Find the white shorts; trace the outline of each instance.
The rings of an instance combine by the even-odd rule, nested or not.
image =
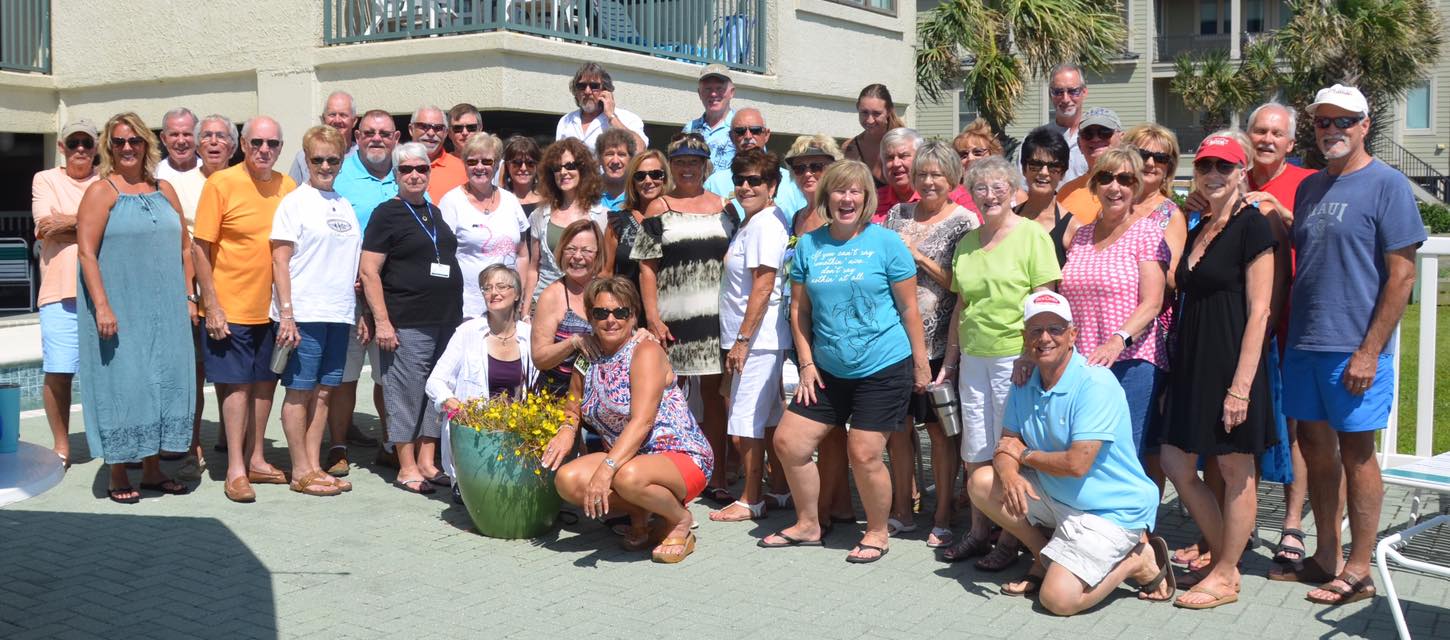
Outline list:
[[[783,407],[781,387],[783,350],[753,350],[748,352],[743,370],[732,376],[731,383],[727,432],[729,436],[763,439],[766,427],[778,425],[783,414]]]
[[[347,355],[341,382],[346,383],[357,382],[360,378],[365,356],[375,369],[375,374],[379,364],[379,350],[376,341],[371,341],[367,346],[362,345],[355,333],[350,337]]]
[[[964,463],[983,463],[991,461],[1002,432],[1002,423],[1008,393],[1011,387],[1011,375],[1018,356],[988,357],[977,357],[962,353],[959,369],[958,382],[958,395],[960,400],[962,425],[961,456]]]
[[[1027,519],[1034,525],[1054,528],[1053,534],[1041,553],[1051,561],[1060,564],[1090,587],[1095,587],[1122,561],[1133,552],[1141,540],[1142,529],[1128,530],[1100,516],[1084,512],[1051,498],[1037,481],[1035,471],[1023,473],[1032,483],[1039,499],[1029,499]]]

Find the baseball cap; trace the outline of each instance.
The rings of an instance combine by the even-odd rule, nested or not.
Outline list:
[[[1369,115],[1369,106],[1365,97],[1357,88],[1340,84],[1336,84],[1317,92],[1314,102],[1307,107],[1307,111],[1313,116],[1318,108],[1323,105],[1330,105],[1363,115]]]
[[[1083,117],[1079,124],[1079,130],[1092,126],[1099,126],[1108,128],[1114,131],[1121,131],[1123,128],[1120,120],[1118,116],[1113,110],[1101,107],[1093,107],[1084,111]]]
[[[90,136],[93,140],[98,139],[99,135],[97,127],[90,121],[86,119],[77,119],[66,124],[61,131],[61,140],[65,140],[75,133],[84,133]]]
[[[812,145],[793,153],[788,152],[784,157],[784,160],[790,160],[801,157],[820,156],[835,158],[835,155],[820,146]]]
[[[712,64],[703,68],[699,77],[701,81],[711,78],[718,78],[727,83],[733,83],[732,79],[728,73],[728,67],[722,64]]]
[[[1043,313],[1051,313],[1057,315],[1067,322],[1072,323],[1072,316],[1069,303],[1062,295],[1051,291],[1040,291],[1029,294],[1024,303],[1024,323],[1037,315]]]
[[[1246,162],[1246,157],[1242,146],[1232,137],[1219,135],[1209,137],[1202,142],[1196,152],[1195,159],[1214,158],[1225,160],[1243,166]]]

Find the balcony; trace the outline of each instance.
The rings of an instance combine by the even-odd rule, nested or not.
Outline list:
[[[1180,54],[1189,53],[1198,56],[1211,51],[1223,51],[1227,53],[1230,48],[1230,35],[1224,33],[1208,35],[1165,35],[1156,37],[1156,54],[1154,60],[1159,63],[1174,63]],[[1274,32],[1240,32],[1240,47],[1246,47],[1256,40],[1272,36]]]
[[[4,0],[0,5],[0,70],[49,74],[51,66],[50,0]]]
[[[765,32],[766,0],[326,0],[324,7],[324,44],[337,45],[503,31],[516,32],[704,65],[718,63],[743,71],[765,72]]]

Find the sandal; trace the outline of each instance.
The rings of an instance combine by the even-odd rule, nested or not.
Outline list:
[[[1023,546],[1019,543],[1015,543],[1014,548],[1008,549],[1006,545],[999,543],[985,556],[974,563],[974,567],[981,571],[992,572],[999,572],[1013,565],[1023,550]]]
[[[789,508],[792,504],[792,495],[789,491],[782,493],[772,493],[767,491],[763,494],[766,501],[768,500],[770,508],[781,509]]]
[[[342,492],[350,492],[354,488],[351,482],[329,474],[324,471],[323,474],[328,477],[324,478],[324,480],[331,485],[336,487]]]
[[[951,529],[943,527],[933,527],[927,539],[927,548],[942,548],[951,546],[954,542],[954,534]]]
[[[892,517],[887,520],[888,537],[895,537],[901,534],[915,532],[918,526],[913,520],[909,525],[896,518]]]
[[[427,480],[421,479],[415,479],[417,480],[397,481],[393,482],[393,485],[407,492],[423,495],[431,495],[435,491],[433,487]],[[415,482],[417,487],[412,486]]]
[[[1310,557],[1296,567],[1291,567],[1279,572],[1268,572],[1267,580],[1274,581],[1297,582],[1308,584],[1322,584],[1330,582],[1336,579],[1335,575],[1326,570]]]
[[[671,564],[680,562],[693,553],[696,547],[696,535],[691,531],[685,538],[672,537],[664,539],[652,553],[652,562]],[[660,547],[668,547],[670,546],[680,546],[684,549],[676,553],[666,553],[659,550]]]
[[[757,541],[757,546],[761,548],[780,548],[802,546],[823,546],[823,539],[810,540],[798,539],[786,534],[782,530],[767,536]],[[773,536],[785,542],[769,542],[768,539]],[[826,533],[823,529],[821,538],[825,537]]]
[[[642,551],[653,546],[657,546],[669,533],[668,529],[661,526],[662,522],[657,520],[653,521],[647,520],[644,525],[637,527],[629,524],[623,525],[625,529],[619,544],[622,549],[633,552]]]
[[[169,478],[165,478],[162,481],[153,483],[141,482],[138,487],[144,491],[154,491],[169,495],[183,495],[189,493],[190,489],[186,486]]]
[[[740,500],[736,500],[724,508],[710,512],[708,516],[711,521],[720,522],[738,522],[756,520],[765,517],[766,511],[766,504],[764,500],[753,505]],[[745,509],[747,513],[742,516],[725,515],[726,510],[737,506]]]
[[[1002,584],[999,588],[999,592],[1003,595],[1014,597],[1027,597],[1036,593],[1039,591],[1044,577],[1028,573],[1016,581]],[[1020,588],[1013,588],[1010,586],[1016,582],[1026,583]]]
[[[1318,604],[1337,606],[1349,604],[1363,600],[1373,598],[1376,594],[1376,589],[1372,579],[1358,577],[1346,572],[1317,588],[1336,594],[1338,597],[1333,599],[1323,598],[1316,598],[1306,594],[1306,600]],[[1335,580],[1342,582],[1349,588],[1342,588],[1334,585]]]
[[[111,501],[122,504],[135,504],[140,502],[140,493],[130,486],[125,487],[113,488],[108,490],[108,496]],[[126,494],[133,494],[128,497],[120,497]]]
[[[863,543],[859,543],[851,550],[854,552],[862,550],[872,550],[878,552],[874,557],[866,557],[847,555],[845,560],[849,563],[858,564],[867,564],[876,562],[885,556],[889,551],[889,547],[880,547]]]
[[[989,553],[992,549],[992,543],[987,539],[983,538],[979,539],[975,538],[969,532],[941,553],[941,559],[947,562],[957,562]]]
[[[1238,594],[1235,590],[1224,593],[1216,591],[1211,588],[1199,585],[1194,587],[1174,601],[1174,607],[1192,610],[1206,610],[1233,603],[1238,601]],[[1200,603],[1185,602],[1184,598],[1193,593],[1198,593],[1210,596],[1212,600]]]
[[[1147,583],[1140,586],[1138,590],[1141,599],[1151,602],[1164,602],[1172,599],[1179,586],[1170,561],[1168,545],[1162,537],[1151,536],[1148,543],[1154,552],[1156,561],[1159,571],[1155,577]],[[1153,596],[1165,579],[1169,586],[1168,594],[1160,599]]]
[[[1276,563],[1291,566],[1296,565],[1303,561],[1306,552],[1305,539],[1305,534],[1302,530],[1294,528],[1287,528],[1282,531],[1277,551],[1272,560]],[[1286,544],[1290,538],[1297,539],[1298,548]]]
[[[312,496],[335,496],[342,492],[340,488],[323,480],[325,475],[322,471],[313,471],[298,478],[294,478],[290,484],[290,490]]]
[[[718,504],[725,507],[737,499],[725,487],[708,487],[701,495],[701,497]]]

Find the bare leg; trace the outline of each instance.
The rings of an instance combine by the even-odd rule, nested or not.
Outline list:
[[[439,438],[427,437],[421,437],[416,440],[417,446],[417,463],[420,473],[426,478],[434,478],[441,473],[436,463],[438,448]]]
[[[840,428],[810,420],[794,413],[787,412],[775,433],[775,447],[794,498],[797,522],[781,531],[797,540],[818,540],[824,531],[821,525],[818,508],[822,478],[811,455],[830,431],[844,431]],[[766,536],[769,541],[774,536]]]
[[[1351,546],[1348,560],[1336,574],[1348,574],[1361,578],[1371,578],[1371,557],[1376,540],[1384,492],[1380,468],[1375,453],[1375,431],[1337,434],[1341,459],[1344,469],[1351,540]],[[1315,598],[1334,598],[1333,593],[1317,588],[1309,594]],[[1334,529],[1338,533],[1340,523],[1334,522]],[[1318,522],[1318,509],[1315,508],[1316,526]],[[1336,581],[1342,587],[1349,586]]]
[[[1164,444],[1161,451],[1162,468],[1173,483],[1181,502],[1188,508],[1190,515],[1197,524],[1215,559],[1223,549],[1224,541],[1222,537],[1224,523],[1218,500],[1206,481],[1199,478],[1197,467],[1198,456],[1171,445]]]
[[[855,475],[856,486],[867,515],[867,526],[860,543],[884,548],[888,545],[887,517],[891,506],[891,476],[881,457],[887,443],[889,433],[852,429],[847,434],[848,455]],[[857,548],[850,555],[864,559],[879,556],[882,552]]]
[[[1303,508],[1308,486],[1307,473],[1307,468],[1297,435],[1298,427],[1298,420],[1289,419],[1288,427],[1293,475],[1293,482],[1284,485],[1285,513],[1282,529],[1302,529]]]
[[[1298,437],[1306,465],[1308,484],[1308,495],[1316,529],[1316,547],[1314,555],[1305,560],[1314,562],[1327,572],[1337,574],[1342,566],[1340,523],[1344,511],[1346,484],[1343,464],[1340,459],[1339,440],[1326,421],[1298,421]],[[1270,573],[1283,573],[1276,570]]]
[[[380,429],[382,433],[386,434],[388,421],[384,398],[384,386],[381,380],[374,380],[372,393],[375,410],[378,416]]]
[[[1255,471],[1254,456],[1247,454],[1229,454],[1216,457],[1225,484],[1226,496],[1219,525],[1223,529],[1217,536],[1221,545],[1212,547],[1213,555],[1208,573],[1200,583],[1204,589],[1217,593],[1237,592],[1241,578],[1237,565],[1244,551],[1244,546],[1241,541],[1247,539],[1254,525],[1257,511],[1257,494],[1254,481]],[[1214,597],[1205,593],[1189,593],[1179,599],[1186,603],[1206,604],[1212,601]]]
[[[276,467],[267,462],[264,457],[265,443],[265,432],[270,413],[277,384],[275,380],[266,382],[254,382],[250,386],[251,413],[247,416],[251,424],[250,458],[249,463],[252,469],[263,472],[276,471]]]
[[[119,489],[127,489],[127,491],[118,493],[116,497],[123,500],[129,499],[133,497],[139,497],[139,493],[132,486],[125,465],[120,463],[108,464],[109,470],[109,475],[108,490],[113,491]]]
[[[721,392],[722,375],[702,375],[698,377],[704,417],[702,428],[720,468],[710,479],[709,486],[713,488],[728,488],[728,450],[729,444],[726,426],[726,404]]]
[[[300,390],[286,389],[281,410],[281,420],[291,462],[291,470],[294,478],[300,478],[312,472],[317,465],[316,461],[309,456],[306,441],[308,422],[309,405],[315,400],[315,392]]]
[[[754,506],[763,501],[762,486],[764,475],[765,440],[755,438],[735,436],[731,438],[734,447],[741,455],[744,484],[738,501]],[[732,504],[711,514],[711,520],[733,521],[750,517],[749,509]]]
[[[341,383],[332,393],[328,411],[328,430],[329,440],[332,446],[346,446],[347,440],[347,432],[352,420],[356,403],[357,381]]]
[[[972,503],[980,508],[981,512],[1028,548],[1035,555],[1040,555],[1042,549],[1048,541],[1047,537],[1023,515],[1008,514],[1004,508],[1003,493],[1001,485],[997,482],[994,468],[989,464],[983,464],[975,469],[968,478],[967,484]]]
[[[1131,577],[1137,584],[1145,584],[1157,576],[1158,571],[1157,560],[1151,545],[1141,544],[1138,549],[1119,562],[1101,582],[1091,588],[1060,564],[1054,563],[1049,566],[1039,594],[1039,601],[1048,611],[1060,616],[1071,616],[1095,606]],[[1166,593],[1169,586],[1166,580],[1160,584],[1157,595],[1161,597]],[[1147,543],[1147,535],[1142,535],[1142,542]]]
[[[418,461],[418,449],[417,440],[413,441],[395,442],[393,443],[399,464],[399,470],[397,474],[397,482],[404,483],[427,479],[421,472]]]
[[[848,468],[845,429],[829,429],[819,444],[818,462],[819,466],[818,482],[820,487],[818,509],[818,513],[824,513],[831,517],[855,518],[848,485]],[[794,494],[797,504],[801,499],[798,494]]]
[[[68,462],[70,453],[68,438],[71,408],[73,374],[65,373],[45,373],[43,387],[43,402],[46,415],[53,437],[53,451]]]
[[[789,487],[786,479],[784,470],[775,451],[774,438],[776,427],[772,426],[766,428],[764,444],[769,482],[769,491],[774,494],[784,494],[789,492]]]
[[[214,385],[221,405],[222,426],[227,447],[227,464],[226,479],[230,481],[239,477],[246,478],[248,470],[247,466],[246,443],[252,430],[250,414],[252,408],[251,385],[218,383]]]
[[[989,517],[985,511],[978,505],[978,501],[974,497],[970,509],[970,528],[967,535],[976,540],[986,540],[990,534],[990,526],[995,519]],[[968,489],[971,495],[976,495],[976,490],[970,486],[980,476],[978,472],[984,469],[992,470],[990,461],[980,463],[964,463]],[[990,484],[995,481],[995,473],[984,476]]]
[[[204,393],[205,375],[203,361],[199,357],[195,364],[195,392],[196,404],[193,419],[193,430],[191,448],[191,453],[200,464],[204,459],[204,449],[200,442],[200,433],[202,418],[205,407]],[[225,442],[225,426],[221,437]]]
[[[959,457],[959,446],[953,443],[937,422],[928,422],[926,428],[932,447],[932,460],[934,480],[936,487],[936,502],[934,514],[934,527],[946,529],[950,527],[953,512],[954,484]]]
[[[336,387],[319,386],[316,390],[310,407],[304,441],[306,446],[306,453],[310,464],[310,468],[314,470],[321,470],[321,445],[324,432],[329,428],[331,398]],[[293,474],[297,473],[294,466]]]
[[[890,516],[908,526],[914,522],[912,491],[915,467],[914,447],[912,441],[914,437],[914,419],[908,415],[904,431],[890,433],[887,439],[887,445],[890,457],[890,471],[889,476],[892,486],[890,509]]]

